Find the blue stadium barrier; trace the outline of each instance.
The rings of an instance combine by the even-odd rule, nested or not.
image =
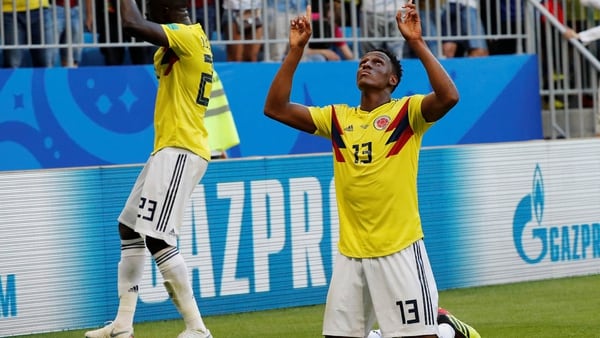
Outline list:
[[[0,170],[12,170],[140,163],[145,162],[153,144],[152,114],[157,83],[152,66],[138,66],[35,69],[28,68],[0,70],[0,103],[4,110],[0,117],[0,155],[11,161],[0,161]],[[478,58],[443,60],[443,64],[456,83],[461,96],[460,102],[450,113],[430,129],[423,140],[423,147],[434,146],[543,139],[536,56],[529,55]],[[223,83],[238,130],[241,143],[229,151],[231,157],[265,156],[330,152],[331,146],[325,139],[297,131],[263,116],[264,101],[271,80],[278,68],[279,63],[215,63]],[[334,103],[358,105],[360,94],[355,85],[356,61],[303,63],[298,68],[291,97],[293,101],[308,105],[322,106]],[[394,97],[432,91],[424,69],[418,60],[403,59],[404,76],[395,93]]]

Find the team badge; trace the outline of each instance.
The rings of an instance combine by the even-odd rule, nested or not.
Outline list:
[[[378,130],[382,130],[387,128],[391,121],[391,119],[389,116],[385,115],[383,116],[381,116],[375,119],[373,123],[374,128]]]

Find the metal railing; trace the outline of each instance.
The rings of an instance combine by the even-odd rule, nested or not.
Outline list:
[[[594,43],[586,46],[576,39],[568,39],[563,36],[566,30],[570,28],[580,31],[600,24],[600,16],[598,11],[592,8],[576,7],[576,3],[564,0],[545,4],[534,0],[528,0],[528,37],[528,52],[539,55],[540,93],[543,104],[542,110],[545,135],[549,139],[597,136],[600,132],[600,119],[598,95],[598,73],[600,69],[600,63],[598,57],[599,46]]]
[[[600,24],[600,11],[578,5],[576,0],[430,0],[417,1],[421,15],[424,38],[438,58],[446,58],[443,43],[451,40],[461,45],[478,39],[486,41],[488,54],[519,53],[537,54],[539,58],[540,90],[545,137],[552,138],[588,137],[600,133],[600,120],[598,97],[599,46],[593,44],[585,46],[575,39],[568,40],[562,36],[568,26],[580,31]],[[54,2],[46,8],[47,18],[35,8],[35,0],[15,0],[11,9],[5,7],[0,22],[0,50],[4,54],[12,50],[33,51],[43,49],[52,52],[53,65],[58,65],[58,49],[67,50],[64,66],[74,66],[78,58],[74,51],[97,53],[103,48],[150,46],[144,42],[129,38],[120,28],[120,12],[117,0],[79,0],[79,6],[72,7],[68,0],[64,4],[67,13],[73,9],[80,19],[74,22],[68,14],[63,20],[65,29],[64,42],[59,42],[60,10]],[[285,51],[289,21],[305,11],[306,0],[191,0],[190,5],[190,18],[202,23],[211,39],[216,61],[241,61],[232,56],[235,46],[255,46],[256,61],[280,61]],[[313,35],[311,42],[335,45],[343,42],[350,46],[354,60],[362,54],[361,45],[367,42],[398,43],[394,26],[386,26],[388,20],[394,20],[394,12],[401,7],[403,0],[388,0],[389,6],[378,15],[371,15],[378,10],[370,0],[312,0],[313,12],[321,13],[312,24],[322,32],[319,36]],[[30,6],[22,13],[14,6],[21,2]],[[380,33],[369,33],[368,26],[382,26]],[[452,31],[452,24],[466,26],[463,32]],[[85,38],[71,36],[73,30],[85,32]],[[146,13],[146,1],[138,1],[141,10]],[[23,19],[28,23],[21,28],[15,19]],[[460,10],[471,11],[474,16],[464,15]],[[477,24],[482,24],[483,31],[476,30]],[[411,57],[406,50],[400,57]],[[37,21],[43,21],[43,25],[36,28]],[[459,11],[451,12],[451,4]],[[459,55],[468,56],[468,49]],[[4,67],[10,66],[4,57]],[[237,25],[247,27],[238,31]],[[240,8],[241,3],[250,6]]]

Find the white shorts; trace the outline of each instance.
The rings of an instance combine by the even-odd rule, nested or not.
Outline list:
[[[177,246],[177,238],[186,207],[192,193],[207,169],[208,162],[199,156],[185,149],[168,147],[160,150],[149,158],[138,177],[118,220],[142,235],[164,240],[168,245]]]
[[[323,335],[354,337],[366,337],[377,320],[384,337],[416,336],[423,335],[437,335],[438,331],[436,319],[438,306],[438,292],[423,240],[419,240],[400,252],[383,257],[358,259],[344,256],[338,253],[328,293],[323,324]]]

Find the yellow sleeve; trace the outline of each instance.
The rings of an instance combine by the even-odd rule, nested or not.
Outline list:
[[[179,56],[188,56],[194,54],[199,50],[197,45],[198,43],[198,39],[200,39],[200,43],[206,50],[206,48],[210,49],[209,41],[200,25],[198,24],[192,25],[188,25],[171,23],[162,25],[164,31],[169,41],[169,48],[173,50]]]
[[[312,118],[314,123],[316,127],[315,135],[324,137],[329,138],[331,137],[331,131],[332,125],[331,127],[332,113],[332,105],[322,107],[308,107]]]
[[[418,134],[424,134],[433,124],[433,122],[427,122],[424,118],[421,109],[421,105],[425,95],[417,94],[419,95],[413,95],[409,97],[410,100],[409,105],[409,116],[410,124],[414,132]]]

